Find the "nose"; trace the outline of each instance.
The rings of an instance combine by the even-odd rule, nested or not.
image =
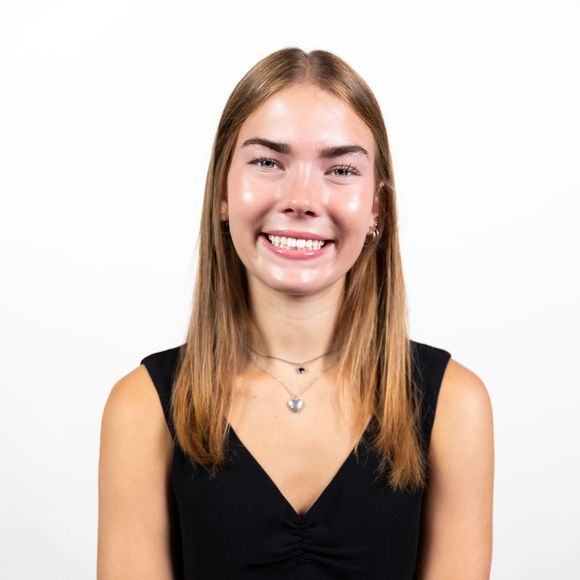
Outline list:
[[[309,167],[301,167],[290,173],[284,181],[283,186],[282,211],[287,214],[306,215],[315,216],[320,214],[320,205],[322,198],[321,183],[316,179],[315,172]]]

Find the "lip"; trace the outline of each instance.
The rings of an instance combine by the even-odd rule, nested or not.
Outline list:
[[[331,241],[327,241],[322,248],[315,250],[298,250],[278,248],[269,241],[266,234],[263,234],[259,236],[262,242],[270,251],[279,256],[290,259],[301,260],[305,260],[315,258],[326,254],[329,248],[335,244]]]
[[[309,239],[323,241],[334,241],[329,238],[312,232],[307,232],[291,230],[272,230],[262,233],[266,235],[282,236],[299,239]]]

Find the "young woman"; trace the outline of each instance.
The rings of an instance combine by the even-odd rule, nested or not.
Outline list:
[[[405,579],[444,580],[489,578],[492,535],[493,444],[491,403],[481,380],[442,349],[410,340],[407,333],[405,297],[397,228],[395,189],[387,134],[379,106],[364,80],[333,53],[291,48],[275,52],[256,64],[234,88],[220,120],[208,173],[201,221],[199,260],[191,322],[185,344],[152,354],[113,387],[103,413],[100,456],[98,576],[100,580],[123,578],[156,579]]]

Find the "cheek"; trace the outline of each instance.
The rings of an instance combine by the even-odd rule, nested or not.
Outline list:
[[[359,217],[366,213],[366,205],[364,197],[358,192],[349,196],[342,204],[343,210],[346,215],[354,220]]]
[[[372,183],[367,185],[363,184],[355,189],[348,191],[341,191],[339,195],[335,196],[334,206],[336,218],[344,229],[349,231],[361,233],[364,237],[368,229],[368,223],[369,217],[372,211]]]
[[[236,167],[232,167],[229,173],[227,182],[228,202],[230,220],[236,220],[240,218],[247,219],[254,217],[259,217],[265,210],[272,194],[271,190],[263,184],[249,178],[245,172]]]

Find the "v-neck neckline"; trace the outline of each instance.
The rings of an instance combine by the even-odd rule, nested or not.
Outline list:
[[[254,455],[242,441],[229,421],[227,423],[231,435],[235,440],[243,449],[250,460],[258,469],[266,479],[277,495],[292,513],[293,517],[301,521],[310,516],[320,504],[339,478],[353,458],[356,447],[359,442],[355,443],[350,452],[340,465],[329,482],[319,494],[313,504],[302,514],[298,513],[262,465],[258,461]],[[372,426],[374,419],[374,414],[369,421],[359,441],[362,442],[366,439],[368,433]]]

